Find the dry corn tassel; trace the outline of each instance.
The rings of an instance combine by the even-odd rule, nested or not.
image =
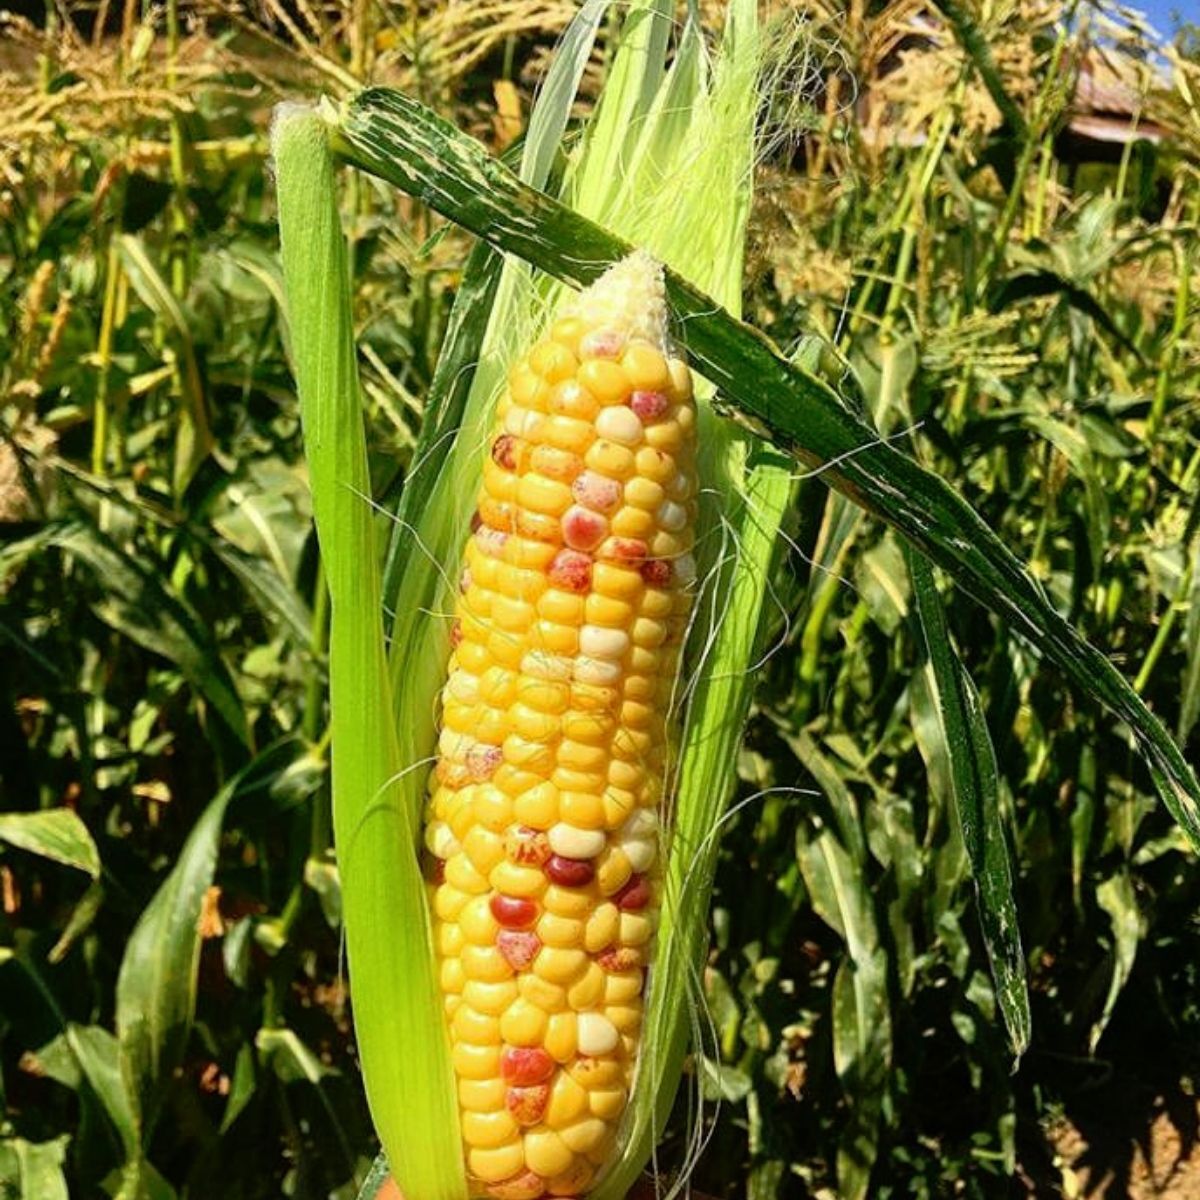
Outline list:
[[[695,417],[689,369],[669,352],[661,269],[639,252],[613,267],[578,299],[511,371],[485,461],[478,510],[465,554],[426,821],[436,942],[457,1083],[467,1169],[474,1192],[505,1200],[579,1195],[588,1189],[611,1153],[636,1068],[644,993],[660,894],[659,825],[667,757],[667,719],[694,585]]]

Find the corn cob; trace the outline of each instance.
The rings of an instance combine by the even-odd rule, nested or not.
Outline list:
[[[499,405],[459,587],[436,765],[430,777],[425,833],[441,984],[450,1031],[467,1169],[474,1192],[503,1200],[579,1195],[587,1190],[611,1153],[637,1064],[643,1000],[660,895],[659,830],[667,756],[667,719],[694,582],[695,414],[689,368],[669,351],[661,269],[640,251],[612,268],[577,299],[512,371]]]

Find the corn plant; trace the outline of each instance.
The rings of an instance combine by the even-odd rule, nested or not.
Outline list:
[[[632,9],[599,108],[561,169],[553,158],[604,5],[585,4],[559,53],[515,172],[408,96],[374,88],[337,109],[281,111],[274,132],[288,306],[318,527],[331,595],[331,682],[334,812],[358,1037],[371,1109],[393,1172],[410,1200],[468,1195],[625,1194],[665,1126],[689,1042],[705,1038],[695,980],[704,957],[704,911],[770,590],[780,522],[794,491],[796,464],[903,535],[939,725],[1001,1009],[1017,1058],[1029,1039],[1028,1005],[990,742],[975,694],[949,639],[933,566],[1005,619],[1088,695],[1123,718],[1144,752],[1165,803],[1194,844],[1200,840],[1197,780],[1176,745],[1114,666],[1071,627],[991,529],[952,489],[872,428],[854,404],[800,362],[790,361],[736,316],[752,157],[757,44],[752,4],[732,4],[718,58],[709,65],[692,13],[669,60],[670,5],[648,2]],[[593,594],[586,572],[613,568],[652,586],[691,579],[670,572],[688,557],[688,469],[662,476],[676,491],[660,553],[615,554],[596,515],[613,477],[665,504],[626,451],[571,467],[592,446],[656,435],[663,415],[682,454],[691,368],[699,376],[697,586],[679,680],[667,660],[650,719],[658,733],[640,751],[668,794],[609,815],[622,785],[571,811],[542,802],[551,762],[496,740],[544,726],[558,664],[534,665],[541,710],[505,693],[496,729],[472,726],[473,675],[515,665],[504,637],[531,628],[530,588]],[[396,513],[373,511],[360,409],[345,252],[334,189],[335,156],[400,187],[478,236],[430,398],[417,458]],[[642,995],[643,952],[604,964],[610,939],[548,944],[554,919],[618,909],[631,883],[638,905],[662,904],[645,1011],[584,986],[598,964]],[[868,937],[850,945],[833,997],[859,1038],[885,1044],[869,1061],[886,1066],[888,1032],[877,948]],[[842,1146],[848,1195],[865,1195],[878,1113],[865,1106]],[[642,650],[572,619],[554,654],[583,662]],[[496,776],[494,825],[461,793]],[[578,1076],[613,1053],[620,1067],[588,1090]],[[581,987],[565,1023],[551,988]],[[557,442],[528,413],[567,418]],[[478,981],[464,971],[475,929],[481,939]],[[516,981],[548,985],[540,1013]],[[803,752],[813,778],[834,789],[817,754]],[[854,868],[825,847],[825,877]],[[667,718],[680,722],[676,754],[665,752]],[[633,918],[629,946],[645,944],[648,924]],[[848,1088],[865,1054],[838,1064]],[[656,273],[634,247],[665,264],[661,297]],[[560,468],[583,488],[549,488]]]

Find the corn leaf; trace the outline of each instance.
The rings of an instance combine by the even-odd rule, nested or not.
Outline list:
[[[975,688],[951,645],[942,603],[928,562],[910,551],[906,557],[927,657],[928,684],[933,693],[948,765],[955,806],[975,885],[980,922],[1000,1006],[1014,1054],[1018,1061],[1028,1045],[1031,1025],[1025,963],[1017,917],[1009,855],[999,803],[999,778],[994,752]]]
[[[953,489],[888,442],[880,440],[822,381],[780,355],[761,334],[731,317],[711,297],[670,271],[667,296],[683,329],[690,362],[719,388],[729,413],[763,431],[775,444],[821,474],[824,481],[895,527],[980,602],[988,606],[1058,666],[1084,694],[1104,704],[1129,726],[1149,764],[1161,797],[1194,846],[1200,849],[1200,783],[1175,742],[1116,668],[1052,607],[1040,586],[987,525]],[[387,89],[370,89],[355,96],[341,113],[335,132],[336,146],[352,163],[393,183],[507,252],[517,254],[572,286],[584,286],[630,249],[627,243],[521,183],[478,144],[411,98]]]
[[[273,135],[288,316],[318,532],[331,602],[330,663],[332,778],[335,836],[342,883],[349,966],[355,989],[355,1025],[373,1119],[403,1189],[418,1200],[464,1200],[466,1190],[448,1041],[436,979],[431,929],[417,854],[414,815],[399,784],[405,774],[395,726],[382,622],[381,589],[353,335],[346,249],[337,211],[334,175],[325,122],[310,111],[291,109],[278,116]]]
[[[97,848],[86,826],[76,813],[69,809],[61,808],[31,813],[0,813],[0,841],[85,872],[95,880],[100,875],[100,860]]]

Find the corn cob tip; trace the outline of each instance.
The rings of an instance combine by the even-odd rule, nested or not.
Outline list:
[[[644,250],[638,249],[616,263],[580,294],[568,314],[579,318],[589,327],[599,332],[593,336],[611,335],[619,338],[644,340],[659,348],[666,348],[668,341],[667,309],[662,266]]]

